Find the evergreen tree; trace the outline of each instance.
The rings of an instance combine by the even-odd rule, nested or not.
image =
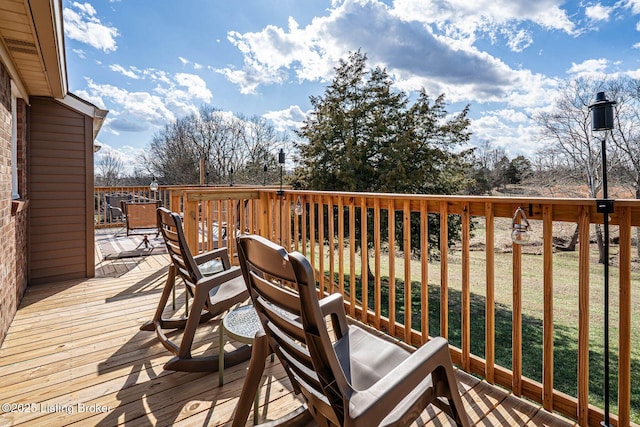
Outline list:
[[[298,134],[303,139],[296,145],[300,154],[299,165],[295,173],[294,185],[300,188],[324,190],[433,194],[459,194],[469,187],[469,176],[466,172],[470,165],[472,151],[458,149],[468,143],[469,135],[468,105],[458,114],[448,115],[444,94],[432,101],[423,89],[412,104],[407,94],[394,88],[392,79],[385,70],[378,67],[372,70],[366,68],[366,55],[358,51],[350,54],[347,61],[342,60],[335,70],[335,77],[322,96],[314,96],[310,98],[313,109]],[[419,218],[412,220],[412,247],[418,248],[420,240]],[[432,232],[432,244],[438,245],[439,233]],[[449,221],[454,230],[457,226],[457,221]],[[457,233],[451,234],[451,242]],[[383,228],[387,221],[383,217]]]

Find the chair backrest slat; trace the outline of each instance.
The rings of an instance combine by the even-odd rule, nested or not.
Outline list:
[[[331,374],[324,369],[318,370],[315,361],[310,354],[305,329],[300,318],[303,307],[301,303],[296,274],[290,261],[291,256],[272,243],[263,239],[258,242],[241,236],[238,240],[240,263],[256,309],[269,338],[271,346],[278,356],[293,382],[298,382],[297,387],[309,401],[314,402],[315,410],[322,412],[326,418],[336,422],[340,417],[335,413],[331,403],[327,398],[324,381],[334,382],[328,378]],[[323,372],[325,376],[321,382],[317,372]]]
[[[158,223],[167,247],[168,252],[180,276],[186,284],[192,287],[203,277],[195,262],[186,241],[182,225],[182,221],[179,215],[161,207],[157,209]]]

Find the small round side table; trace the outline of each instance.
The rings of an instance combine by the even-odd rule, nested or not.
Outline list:
[[[224,334],[226,333],[228,337],[245,344],[252,344],[256,333],[263,329],[256,311],[252,305],[244,305],[231,310],[223,318],[219,333],[219,386],[224,385],[224,343],[225,345]],[[259,398],[260,390],[258,389],[254,402],[254,424],[258,423],[258,416]]]

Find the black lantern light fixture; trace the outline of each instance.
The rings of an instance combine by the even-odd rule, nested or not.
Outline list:
[[[230,167],[229,172],[229,186],[233,186],[233,177],[234,171],[233,167]]]
[[[284,148],[281,148],[278,154],[278,162],[280,166],[280,187],[277,193],[278,196],[282,196],[284,194],[283,187],[283,170],[285,162],[285,153],[283,149]]]
[[[603,331],[604,339],[604,421],[600,424],[604,427],[610,427],[610,413],[609,408],[610,394],[609,353],[609,214],[614,211],[613,200],[608,198],[607,175],[606,144],[607,132],[611,131],[614,127],[614,117],[613,106],[617,102],[607,100],[604,92],[598,92],[594,103],[588,106],[592,116],[592,132],[605,132],[601,138],[602,176],[602,199],[597,199],[597,212],[603,214],[604,241],[603,251],[604,255],[604,327]]]
[[[266,164],[264,164],[263,169],[263,186],[266,186],[267,176],[267,174],[268,168]]]

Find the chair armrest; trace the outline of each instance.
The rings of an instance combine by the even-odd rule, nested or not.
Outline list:
[[[344,303],[343,296],[339,293],[334,293],[320,300],[319,303],[320,309],[323,317],[331,316],[333,330],[336,335],[337,339],[340,339],[347,334],[348,329],[348,325],[344,308]]]
[[[233,267],[210,276],[206,276],[199,280],[196,284],[196,289],[204,289],[207,293],[214,288],[223,284],[242,275],[241,267]]]
[[[368,419],[371,425],[378,425],[388,414],[388,410],[394,408],[431,373],[445,362],[451,364],[447,340],[441,337],[435,337],[411,355],[368,389],[356,392],[350,401],[349,412],[353,418],[359,418]],[[447,352],[439,355],[442,351]]]
[[[205,264],[204,263],[218,258],[221,259],[224,269],[227,270],[231,267],[228,251],[226,247],[222,247],[214,250],[197,255],[193,256],[193,258],[197,265]]]
[[[124,216],[123,210],[120,208],[115,206],[109,205],[108,204],[108,209],[111,211],[119,212],[120,214],[120,215]]]

